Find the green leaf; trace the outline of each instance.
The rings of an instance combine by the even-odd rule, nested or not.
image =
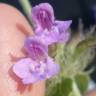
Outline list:
[[[55,85],[52,89],[51,87],[51,92],[50,90],[49,94],[46,95],[48,96],[69,96],[69,95],[72,91],[72,80],[69,78],[65,78],[67,79],[63,78],[61,81],[56,84]],[[47,87],[48,87],[48,86],[47,85]]]
[[[92,37],[94,36],[89,36],[91,37],[87,38],[79,43],[76,48],[76,52],[77,51],[80,53],[88,48],[96,47],[96,36]]]
[[[62,90],[63,96],[67,96],[71,93],[69,92],[72,92],[72,80],[68,78],[63,80],[62,79],[62,84],[61,88]]]
[[[72,60],[75,60],[83,54],[84,52],[85,51],[90,48],[90,49],[94,50],[91,48],[95,48],[96,46],[96,36],[91,36],[87,38],[78,43],[75,49],[73,56],[74,59]]]
[[[78,75],[76,76],[75,77],[75,82],[76,82],[79,89],[82,94],[84,94],[84,91],[85,93],[88,87],[89,79],[88,75]]]

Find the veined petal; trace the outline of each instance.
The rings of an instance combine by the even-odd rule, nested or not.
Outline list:
[[[53,9],[51,5],[47,3],[42,3],[32,8],[32,16],[33,20],[36,25],[36,30],[38,26],[38,23],[40,25],[42,29],[47,29],[45,28],[50,29],[52,27],[54,20],[54,13]]]
[[[39,42],[39,38],[35,37],[28,37],[30,38],[26,38],[24,47],[28,53],[29,55],[29,57],[30,55],[32,59],[37,60],[44,60],[46,57],[46,55],[48,51],[47,45],[46,47],[40,40]]]

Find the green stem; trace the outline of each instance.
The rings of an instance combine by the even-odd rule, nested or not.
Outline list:
[[[23,9],[29,20],[29,21],[33,27],[32,16],[31,18],[32,12],[31,13],[32,7],[29,1],[30,0],[19,0],[20,3]]]

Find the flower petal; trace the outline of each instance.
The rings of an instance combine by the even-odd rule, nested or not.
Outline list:
[[[38,39],[35,35],[34,37],[30,37],[26,38],[25,42],[24,47],[28,53],[31,57],[32,59],[37,60],[44,60],[48,51],[47,45],[46,47],[42,42],[39,41],[39,37]]]
[[[26,84],[34,83],[38,81],[46,79],[46,71],[45,73],[46,64],[42,62],[41,62],[37,64],[30,65],[30,69],[35,71],[31,73],[31,76],[27,77],[22,79],[23,83]],[[33,67],[34,67],[34,68],[33,69]]]
[[[22,79],[22,82],[25,84],[32,84],[42,80],[45,80],[46,79],[45,76],[37,76],[37,74],[34,75],[34,74],[30,77],[29,77]]]
[[[32,8],[32,15],[33,21],[34,21],[36,25],[36,29],[38,29],[38,25],[40,25],[39,28],[40,29],[47,29],[45,28],[50,29],[54,21],[54,13],[53,9],[51,5],[47,3],[42,3]],[[40,28],[40,26],[41,26],[41,27]],[[43,30],[41,30],[41,31],[42,31]]]
[[[13,65],[13,71],[18,77],[23,78],[31,76],[31,73],[29,71],[29,65],[33,63],[31,59],[29,58],[24,58],[26,59],[22,59]]]
[[[55,26],[57,26],[61,34],[61,32],[63,32],[67,31],[70,26],[72,22],[72,20],[65,21],[61,21],[57,20],[55,22]]]
[[[66,43],[70,38],[70,33],[68,32],[67,31],[70,26],[70,24],[73,22],[70,20],[68,21],[55,21],[55,26],[57,26],[59,31],[59,35],[58,36],[59,40],[57,40],[61,43]]]
[[[45,77],[49,78],[59,73],[60,69],[60,68],[59,64],[56,64],[53,60],[52,58],[48,57],[47,62],[47,76]]]
[[[25,84],[30,84],[35,83],[40,80],[38,78],[35,74],[33,74],[30,76],[22,79],[22,82]]]
[[[64,32],[62,33],[61,33],[59,37],[59,41],[57,42],[62,43],[67,43],[70,38],[70,34],[71,36],[70,32]]]
[[[57,42],[58,40],[59,31],[58,30],[56,27],[52,28],[52,30],[50,30],[50,33],[47,29],[43,31],[41,35],[37,36],[37,37],[43,44],[47,46]]]

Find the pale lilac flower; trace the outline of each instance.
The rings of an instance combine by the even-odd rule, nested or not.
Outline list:
[[[70,36],[70,33],[68,32],[67,31],[70,26],[70,25],[72,22],[71,20],[65,21],[63,21],[55,20],[54,12],[52,6],[50,4],[46,3],[42,3],[32,8],[32,17],[35,25],[35,29],[34,31],[36,34],[37,35],[42,38],[42,33],[44,38],[44,34],[46,38],[45,41],[47,42],[49,37],[49,40],[50,38],[52,42],[48,43],[50,44],[52,43],[61,42],[65,43],[69,40]]]
[[[27,58],[24,58],[20,60],[13,65],[13,72],[21,79],[24,84],[29,84],[34,83],[41,80],[44,80],[53,76],[59,72],[60,70],[60,68],[58,64],[56,64],[52,58],[48,56],[48,45],[52,44],[53,43],[61,43],[61,42],[65,43],[69,40],[70,36],[70,32],[69,34],[67,31],[72,21],[71,20],[67,21],[63,21],[55,20],[54,12],[52,6],[50,4],[46,3],[43,3],[38,5],[34,7],[33,6],[32,12],[32,16],[35,26],[35,31],[34,29],[35,35],[36,36],[31,37],[27,37],[25,41],[24,46],[25,50],[28,54]]]
[[[47,47],[42,44],[44,43],[42,43],[38,40],[31,38],[32,39],[28,38],[27,38],[25,42],[25,45],[24,46],[29,55],[28,58],[25,58],[20,60],[13,65],[13,72],[21,79],[24,84],[29,84],[34,83],[41,80],[46,80],[44,79],[50,78],[55,75],[60,71],[59,65],[55,63],[53,59],[52,58],[48,56],[48,51]]]

